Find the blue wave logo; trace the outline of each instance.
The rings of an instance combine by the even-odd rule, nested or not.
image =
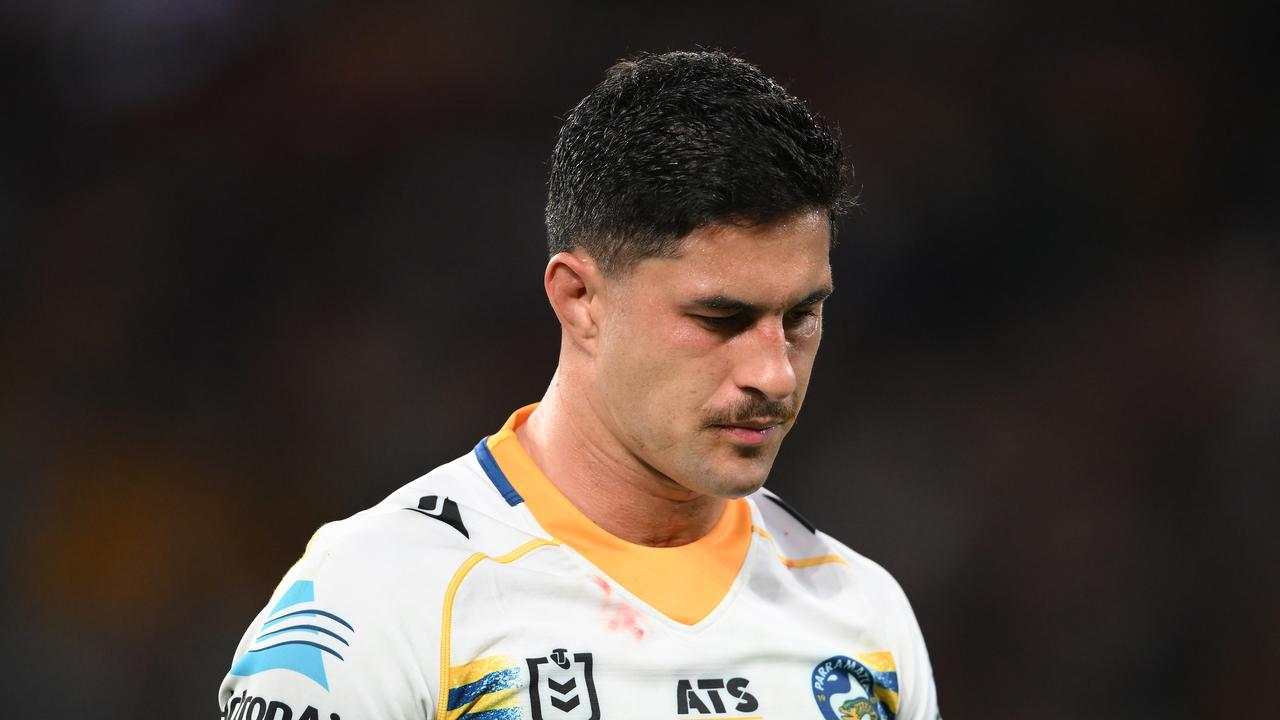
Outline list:
[[[339,616],[315,607],[314,581],[298,580],[287,590],[273,609],[270,616],[261,626],[260,633],[248,651],[234,663],[230,675],[248,676],[274,669],[290,670],[308,677],[327,691],[329,688],[324,664],[326,654],[342,662],[344,649],[350,645],[348,638],[354,631],[353,626]]]

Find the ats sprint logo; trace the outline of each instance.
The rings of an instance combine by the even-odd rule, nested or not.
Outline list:
[[[679,680],[677,686],[677,713],[682,716],[692,716],[710,715],[721,716],[728,712],[741,713],[755,712],[760,706],[755,696],[747,691],[748,679],[736,677],[727,680],[715,679]]]

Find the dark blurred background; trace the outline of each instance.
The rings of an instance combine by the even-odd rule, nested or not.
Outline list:
[[[542,296],[544,169],[561,118],[617,58],[635,51],[721,46],[752,60],[842,127],[862,195],[833,256],[838,285],[806,410],[769,485],[828,531],[891,569],[912,597],[929,643],[947,719],[1270,717],[1280,662],[1280,563],[1276,562],[1280,423],[1280,155],[1275,22],[1261,12],[1222,3],[831,2],[778,4],[396,3],[9,0],[0,17],[0,467],[5,580],[0,612],[7,717],[216,716],[216,690],[242,632],[317,525],[362,509],[496,429],[515,407],[539,398],[555,364],[559,329]]]

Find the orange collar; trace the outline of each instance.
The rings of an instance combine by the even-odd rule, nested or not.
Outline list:
[[[536,408],[536,404],[517,409],[500,431],[483,442],[497,466],[485,468],[501,491],[505,482],[515,492],[503,494],[513,506],[522,498],[534,518],[550,535],[577,551],[608,577],[668,617],[689,626],[698,623],[720,604],[743,565],[751,540],[752,524],[749,506],[744,499],[731,500],[710,533],[690,544],[674,547],[652,547],[631,543],[612,535],[591,521],[558,490],[554,483],[543,474],[523,448],[514,432]],[[503,477],[492,477],[495,471]]]

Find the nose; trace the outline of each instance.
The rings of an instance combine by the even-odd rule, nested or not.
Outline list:
[[[747,333],[739,337],[740,345],[734,370],[734,381],[740,389],[750,391],[754,390],[769,400],[781,400],[793,395],[797,386],[797,379],[793,362],[791,347],[780,319],[760,319]]]

